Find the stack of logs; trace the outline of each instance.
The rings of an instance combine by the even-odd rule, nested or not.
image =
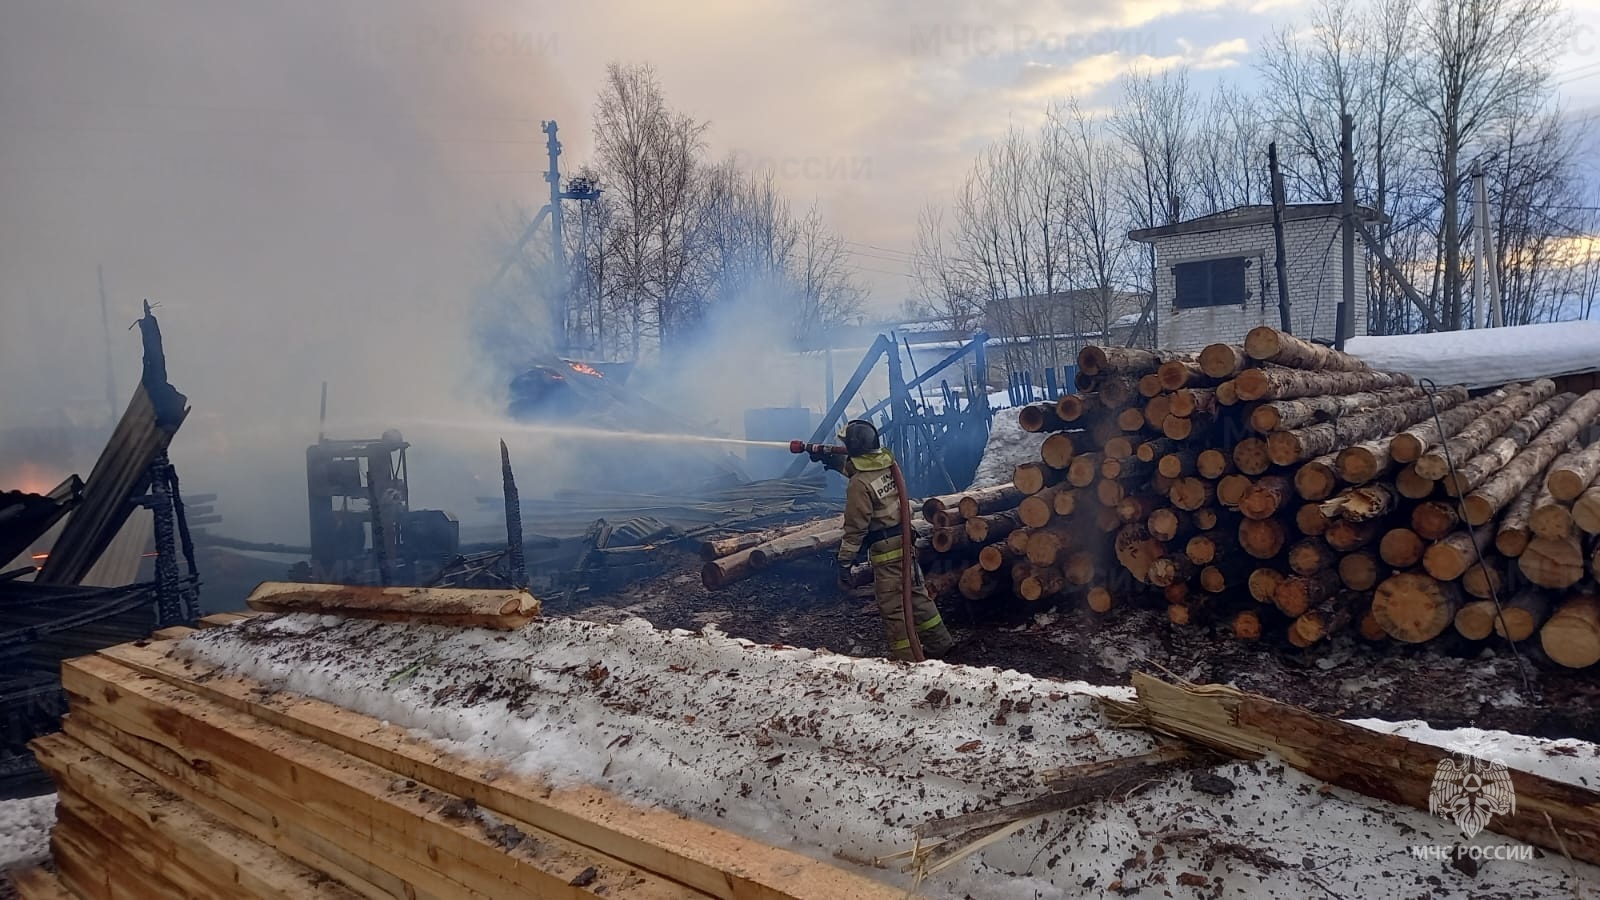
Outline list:
[[[1175,625],[1222,622],[1247,641],[1274,630],[1302,648],[1350,627],[1371,640],[1429,641],[1453,627],[1470,639],[1539,637],[1547,657],[1563,666],[1584,667],[1600,661],[1600,601],[1591,575],[1600,564],[1600,441],[1581,443],[1600,415],[1600,393],[1559,393],[1549,379],[1507,386],[1473,397],[1462,386],[1427,391],[1402,375],[1373,371],[1356,358],[1263,326],[1250,332],[1242,345],[1214,344],[1195,354],[1090,346],[1079,357],[1078,393],[1019,411],[1024,430],[1049,433],[1038,461],[1017,466],[1013,485],[1022,498],[1013,512],[946,511],[942,497],[928,502],[923,515],[935,527],[930,542],[960,543],[978,558],[960,577],[959,591],[972,600],[1009,592],[1028,601],[1081,596],[1094,612],[1159,596]]]

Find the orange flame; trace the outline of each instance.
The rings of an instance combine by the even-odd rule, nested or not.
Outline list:
[[[49,555],[48,553],[35,553],[37,554],[32,554],[31,559],[34,561],[42,561],[47,559]]]
[[[575,371],[579,373],[596,377],[604,377],[600,371],[590,365],[580,362],[568,361],[568,365]]]

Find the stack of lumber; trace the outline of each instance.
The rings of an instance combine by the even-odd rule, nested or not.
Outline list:
[[[1021,527],[979,551],[1002,561],[992,591],[1006,587],[1028,600],[1080,597],[1097,613],[1140,600],[1165,604],[1173,624],[1223,623],[1244,640],[1274,633],[1303,648],[1349,628],[1373,640],[1429,641],[1454,628],[1471,639],[1539,637],[1550,660],[1579,668],[1600,662],[1600,601],[1593,577],[1600,564],[1600,442],[1583,444],[1600,416],[1600,392],[1558,394],[1550,380],[1508,385],[1473,397],[1461,386],[1426,391],[1405,376],[1373,371],[1358,359],[1263,326],[1250,331],[1242,345],[1214,344],[1195,354],[1090,346],[1079,355],[1079,393],[1022,409],[1018,418],[1024,430],[1049,433],[1038,461],[1016,471]]]
[[[63,679],[71,701],[63,733],[38,739],[31,746],[59,790],[58,820],[50,838],[55,874],[33,869],[15,880],[23,898],[207,897],[378,898],[646,897],[651,898],[899,898],[906,893],[808,858],[655,808],[636,807],[594,788],[555,788],[537,779],[511,774],[500,764],[449,754],[393,725],[319,701],[272,690],[248,679],[198,676],[170,652],[170,639],[122,645],[63,664]]]

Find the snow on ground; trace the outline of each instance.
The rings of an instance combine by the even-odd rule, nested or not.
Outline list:
[[[50,794],[37,797],[0,801],[0,871],[41,861],[49,855],[49,832],[55,821],[56,795]]]
[[[1415,720],[1394,722],[1377,719],[1355,719],[1351,723],[1376,731],[1396,734],[1420,743],[1468,754],[1486,760],[1503,762],[1508,766],[1555,780],[1592,789],[1600,789],[1600,745],[1576,739],[1549,739],[1474,728],[1436,729],[1424,722]]]
[[[916,823],[1036,796],[1040,771],[1145,752],[1155,746],[1148,734],[1111,729],[1095,703],[1098,696],[1127,696],[1129,691],[932,662],[918,666],[732,640],[717,630],[660,632],[638,619],[615,625],[549,618],[512,634],[288,615],[197,633],[179,644],[177,653],[407,727],[455,751],[509,761],[512,769],[560,784],[599,784],[637,803],[664,806],[762,840],[850,866],[910,848]],[[1452,823],[1334,788],[1268,760],[1173,775],[1136,797],[1045,817],[930,879],[919,888],[931,897],[1042,898],[1090,896],[1221,897],[1571,896],[1600,885],[1600,869],[1542,854],[1529,861],[1487,860],[1474,877],[1441,861],[1414,858],[1411,846],[1462,843]],[[910,886],[897,868],[880,868],[873,876]],[[1503,845],[1501,837],[1481,832],[1472,844]]]
[[[984,453],[977,467],[970,490],[1010,483],[1017,464],[1036,461],[1040,458],[1042,443],[1049,435],[1045,433],[1030,433],[1022,430],[1013,411],[1003,410],[994,414]]]

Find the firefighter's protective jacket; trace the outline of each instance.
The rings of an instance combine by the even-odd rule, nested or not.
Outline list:
[[[887,449],[880,449],[863,455],[851,457],[849,461],[850,478],[847,484],[843,520],[844,533],[838,552],[838,559],[845,563],[853,562],[864,544],[871,544],[891,536],[898,537],[900,521],[899,498],[890,468],[894,459]],[[889,552],[898,559],[903,551],[898,547]],[[874,557],[873,562],[885,561]]]

